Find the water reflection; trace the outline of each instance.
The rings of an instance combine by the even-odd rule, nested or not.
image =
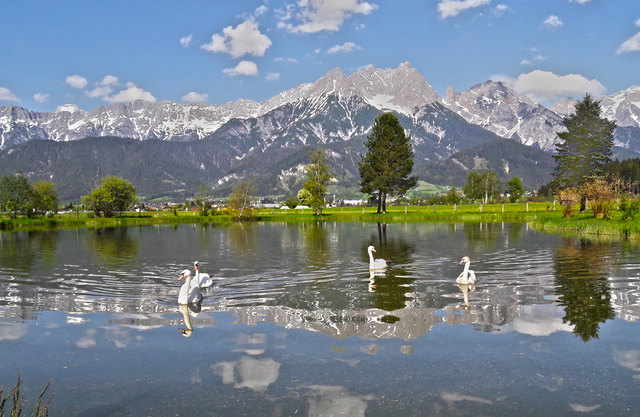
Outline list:
[[[180,304],[179,307],[180,311],[182,314],[185,327],[179,329],[183,336],[187,337],[191,337],[193,333],[193,327],[191,323],[191,317],[197,317],[201,310],[201,303],[193,303],[191,304]]]
[[[308,263],[310,268],[325,269],[331,260],[330,255],[330,248],[328,240],[328,233],[326,225],[324,222],[318,222],[306,223],[307,222],[299,224],[299,232],[304,238],[304,247],[306,254]]]
[[[640,255],[636,249],[546,235],[510,225],[321,223],[303,225],[267,223],[206,228],[197,226],[134,228],[125,232],[61,231],[45,246],[38,236],[20,235],[21,243],[4,233],[0,246],[0,342],[4,355],[1,378],[27,363],[25,380],[54,377],[58,394],[54,402],[59,415],[265,415],[508,415],[626,415],[639,405],[633,388],[640,378],[640,350],[636,347],[640,313]],[[212,266],[225,278],[206,290],[201,305],[178,306],[176,275],[196,258]],[[475,286],[456,284],[461,256],[470,255],[479,278]],[[368,273],[366,248],[370,243],[394,263],[384,271]],[[29,253],[23,264],[3,262],[18,251]],[[585,344],[572,334],[599,335],[602,340]],[[603,331],[602,311],[618,318]],[[116,252],[116,242],[120,242],[131,254]],[[185,372],[176,372],[175,360]],[[45,260],[38,250],[49,251]]]
[[[192,335],[195,327],[210,325],[212,312],[232,312],[241,323],[273,322],[282,327],[304,329],[336,337],[399,338],[413,341],[440,323],[473,325],[489,333],[506,325],[523,334],[542,336],[569,329],[586,341],[598,337],[599,325],[617,314],[629,321],[640,319],[640,284],[634,262],[623,261],[616,245],[533,234],[516,225],[372,224],[318,222],[302,224],[234,224],[226,228],[179,227],[63,231],[45,235],[2,234],[0,277],[4,289],[0,293],[0,318],[37,319],[40,311],[65,311],[76,321],[90,313],[101,312],[117,315],[111,323],[143,329],[183,325],[184,335]],[[207,313],[204,321],[177,309],[178,286],[173,278],[195,252],[202,259],[214,259],[224,279],[205,293],[201,308]],[[458,286],[455,282],[460,254],[472,253],[479,280],[476,286]],[[381,256],[394,262],[387,270],[368,273],[367,245],[375,243]],[[626,249],[624,256],[633,260],[637,253]],[[47,262],[40,262],[39,251],[49,254]],[[25,255],[20,263],[11,257]]]
[[[116,267],[128,263],[134,262],[137,256],[139,243],[137,239],[130,234],[130,229],[125,227],[109,227],[107,228],[99,228],[95,229],[87,237],[85,243],[88,248],[99,256],[106,265]]]
[[[33,232],[18,232],[0,233],[0,265],[8,270],[22,270],[31,271],[35,263],[43,261],[50,265],[54,264],[56,260],[55,256],[58,240],[58,231],[52,230],[53,231]]]
[[[269,358],[255,358],[247,356],[235,361],[224,361],[211,366],[212,371],[217,375],[221,377],[224,384],[230,384],[239,389],[244,388],[248,388],[260,393],[264,393],[270,385],[274,384],[278,380],[281,363]]]
[[[367,402],[374,398],[370,396],[360,396],[352,394],[344,386],[328,386],[317,385],[308,387],[309,391],[307,395],[308,399],[308,417],[335,416],[340,416],[359,417],[364,416],[367,409]]]
[[[611,303],[612,298],[610,285],[608,279],[612,272],[612,258],[610,254],[610,243],[594,243],[590,240],[566,238],[561,245],[557,247],[554,253],[554,267],[557,286],[556,291],[559,296],[558,302],[564,307],[565,315],[563,322],[571,325],[575,334],[585,341],[598,337],[600,324],[616,317]]]

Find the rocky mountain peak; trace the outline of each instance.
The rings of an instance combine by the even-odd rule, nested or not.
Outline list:
[[[535,103],[527,97],[521,96],[508,84],[489,80],[483,83],[475,85],[469,89],[459,93],[455,92],[452,88],[447,90],[447,98],[444,104],[469,122],[483,127],[505,138],[515,139],[527,145],[537,144],[541,149],[548,150],[553,149],[558,139],[556,132],[562,130],[561,120],[558,115]]]

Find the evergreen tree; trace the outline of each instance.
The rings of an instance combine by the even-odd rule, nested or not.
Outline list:
[[[330,169],[327,158],[326,151],[322,147],[309,153],[310,159],[310,163],[304,167],[307,174],[307,180],[304,185],[304,189],[308,191],[310,196],[307,203],[314,211],[316,215],[320,215],[325,204],[325,196],[328,183],[331,180]]]
[[[360,183],[362,192],[376,196],[378,207],[377,213],[386,212],[386,195],[402,194],[417,184],[417,178],[410,176],[413,166],[413,152],[410,142],[410,138],[405,135],[404,129],[396,117],[391,113],[384,113],[376,118],[373,128],[365,145],[367,152],[359,163]]]
[[[568,131],[556,133],[563,140],[556,145],[557,154],[553,156],[557,163],[553,174],[555,186],[560,189],[580,186],[590,179],[602,177],[604,167],[610,160],[612,153],[614,131],[617,123],[602,117],[600,103],[592,98],[589,93],[575,105],[575,113],[562,120]]]

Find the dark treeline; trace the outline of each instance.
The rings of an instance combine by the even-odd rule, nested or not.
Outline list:
[[[618,177],[628,184],[628,192],[636,195],[640,194],[640,158],[633,158],[621,161],[616,160],[611,162],[605,166],[605,172],[611,176]]]

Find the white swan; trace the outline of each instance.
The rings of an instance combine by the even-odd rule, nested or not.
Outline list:
[[[195,260],[194,265],[195,273],[195,277],[194,279],[200,288],[205,288],[210,287],[213,283],[213,282],[209,274],[205,273],[200,273],[199,266],[199,262]]]
[[[372,252],[376,252],[375,248],[373,246],[369,246],[368,249],[367,249],[370,261],[369,265],[369,269],[372,270],[376,270],[385,269],[387,266],[387,261],[383,259],[374,259]]]
[[[472,284],[476,282],[476,278],[474,270],[468,270],[471,262],[469,257],[465,255],[458,264],[465,264],[464,269],[457,278],[456,281],[459,284]]]
[[[198,302],[202,300],[202,296],[200,288],[196,282],[191,278],[191,274],[190,270],[186,269],[181,272],[178,280],[182,280],[185,279],[185,281],[181,287],[179,292],[178,299],[178,304],[187,304],[194,303]]]

